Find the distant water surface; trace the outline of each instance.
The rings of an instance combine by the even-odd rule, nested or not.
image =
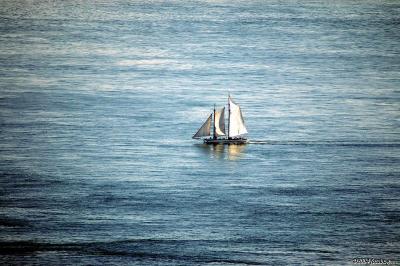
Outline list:
[[[400,260],[400,90],[400,3],[396,1],[342,1],[0,1],[0,262],[12,264],[76,264],[198,265],[203,264],[232,265],[290,265],[301,263],[313,265],[352,264],[353,258],[380,258]],[[190,139],[211,111],[214,103],[220,106],[226,104],[228,93],[241,105],[251,141],[247,146],[207,146]]]

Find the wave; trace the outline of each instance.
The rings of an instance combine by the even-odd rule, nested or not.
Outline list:
[[[4,217],[0,218],[0,226],[7,227],[26,227],[31,226],[31,223],[29,221],[22,219],[7,217]],[[1,202],[0,200],[0,204],[1,206]]]
[[[37,252],[56,252],[69,253],[80,256],[118,256],[135,258],[137,259],[178,261],[182,261],[196,263],[213,263],[255,265],[264,265],[265,263],[255,260],[250,260],[246,259],[246,252],[235,252],[221,253],[214,251],[202,252],[202,247],[206,248],[213,244],[221,242],[227,242],[232,243],[232,241],[224,240],[169,240],[147,239],[138,239],[136,240],[129,240],[102,242],[64,243],[48,243],[28,241],[0,242],[0,255],[31,255]],[[180,249],[190,246],[191,244],[195,246],[200,245],[200,249],[193,249],[189,248],[185,253]],[[176,250],[181,250],[180,252],[176,252]],[[261,256],[266,254],[257,254]]]

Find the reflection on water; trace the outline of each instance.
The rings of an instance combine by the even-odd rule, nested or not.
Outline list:
[[[205,153],[214,158],[221,159],[236,160],[243,156],[245,150],[246,144],[231,144],[227,145],[221,144],[212,145],[208,144],[196,144],[195,146],[199,148],[199,150]]]
[[[228,145],[228,156],[229,160],[235,160],[239,158],[243,153],[245,149],[246,145],[244,144],[239,145],[231,144],[233,145]]]

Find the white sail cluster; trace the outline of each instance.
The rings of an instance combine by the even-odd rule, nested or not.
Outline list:
[[[221,136],[225,136],[225,118],[224,113],[225,107],[224,107],[220,110],[215,112],[215,121],[214,119],[215,126],[215,134],[217,137]]]
[[[230,109],[229,124],[229,137],[234,137],[242,135],[248,133],[248,132],[244,124],[244,121],[241,110],[239,105],[235,104],[232,100],[230,96],[228,100],[229,102]]]
[[[214,110],[214,120],[213,118],[213,114],[210,114],[208,118],[193,137],[194,139],[205,137],[209,137],[211,134],[211,125],[213,120],[213,134],[215,138],[223,136],[226,136],[225,129],[225,106],[218,111]],[[237,137],[242,135],[248,133],[246,128],[244,122],[240,106],[232,101],[231,97],[229,97],[228,102],[229,109],[229,113],[228,122],[229,120],[228,129],[228,139],[232,137]]]

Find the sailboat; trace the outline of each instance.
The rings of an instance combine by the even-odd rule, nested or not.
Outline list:
[[[217,111],[214,104],[214,111],[209,115],[207,119],[196,133],[192,138],[195,139],[203,139],[204,143],[209,144],[244,144],[248,142],[247,138],[244,135],[248,133],[248,132],[245,126],[243,117],[240,106],[234,102],[229,94],[228,101],[228,128],[225,133],[225,106],[218,110]],[[211,127],[213,128],[211,133]]]

